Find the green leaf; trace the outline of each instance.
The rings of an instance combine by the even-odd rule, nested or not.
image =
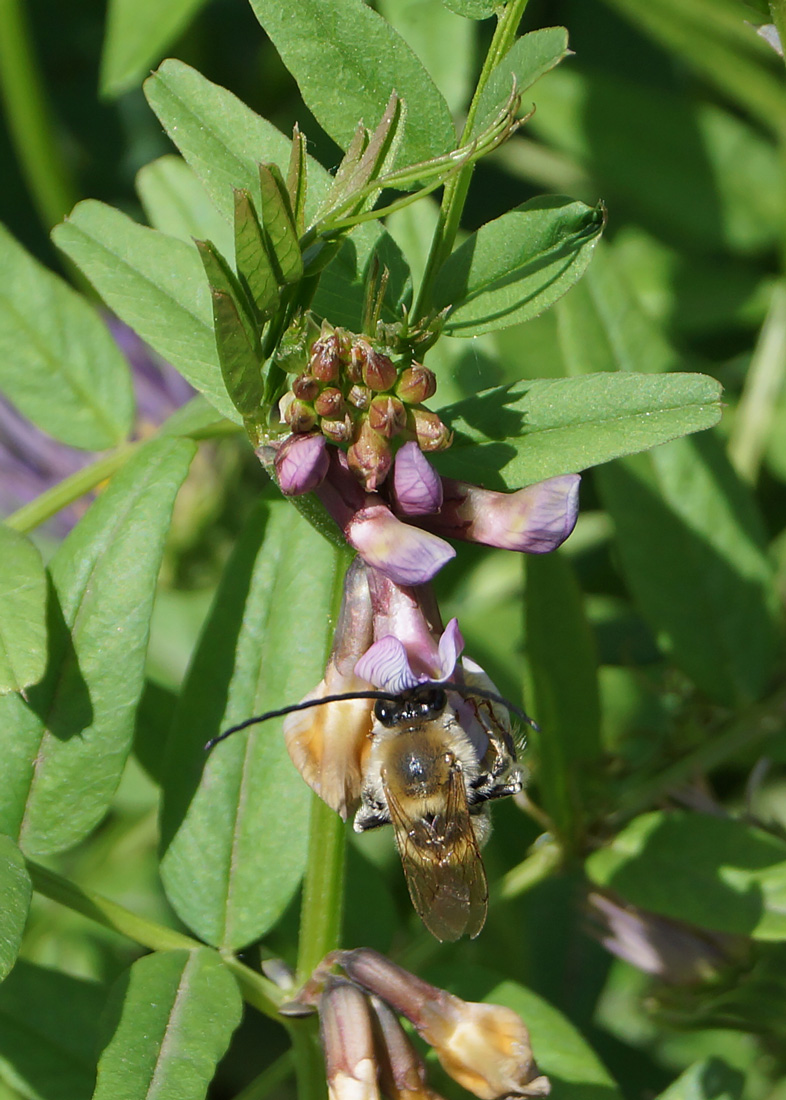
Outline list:
[[[214,335],[211,296],[196,246],[137,224],[120,212],[99,202],[88,200],[77,205],[68,219],[53,231],[54,242],[81,268],[113,311],[169,362],[227,418],[238,421],[239,417],[224,387]]]
[[[24,931],[32,895],[32,885],[22,854],[11,838],[0,834],[0,983],[8,975],[16,961]]]
[[[537,781],[543,805],[561,835],[573,846],[579,841],[595,778],[594,770],[601,756],[597,655],[593,636],[584,612],[582,593],[570,563],[559,553],[526,556],[525,641],[527,676],[526,705],[540,728],[528,734],[538,760]]]
[[[533,199],[483,226],[466,240],[448,259],[438,274],[434,292],[434,305],[440,310],[450,306],[444,330],[447,335],[469,337],[501,328],[535,317],[563,295],[580,277],[586,268],[605,221],[604,210],[556,196]]]
[[[202,1100],[242,1014],[242,1000],[235,980],[218,955],[207,949],[161,952],[137,960],[111,990],[103,1024],[112,1034],[99,1059],[94,1100]]]
[[[210,242],[198,241],[196,243],[211,289],[217,348],[225,387],[235,406],[245,419],[259,414],[263,397],[263,390],[260,366],[262,355],[254,323],[249,315],[245,294],[232,271]]]
[[[432,77],[454,115],[466,110],[472,89],[475,64],[475,29],[470,22],[456,17],[438,0],[379,0],[377,7],[383,17],[393,26],[421,60]]]
[[[687,1069],[663,1092],[659,1094],[658,1100],[741,1100],[745,1083],[745,1076],[740,1070],[729,1065],[718,1057],[709,1057],[693,1064]]]
[[[408,109],[397,164],[405,167],[453,150],[456,142],[455,129],[446,103],[418,58],[395,30],[361,0],[301,0],[295,5],[284,6],[277,0],[251,0],[252,9],[298,84],[305,103],[328,134],[345,150],[361,120],[369,127],[375,127],[384,112],[392,89],[396,91]]]
[[[731,706],[757,698],[766,687],[778,651],[780,619],[772,569],[766,554],[763,525],[751,493],[734,473],[719,441],[711,435],[678,441],[644,456],[598,470],[596,476],[603,503],[614,521],[619,558],[631,593],[664,649],[712,699]],[[568,371],[620,371],[612,377],[632,377],[632,367],[658,372],[674,365],[678,357],[655,324],[645,317],[616,269],[613,252],[602,247],[585,279],[557,308],[561,346]],[[652,375],[652,383],[662,385],[677,374]]]
[[[268,253],[280,284],[284,285],[298,281],[303,275],[303,262],[287,191],[280,171],[276,165],[259,164],[262,225],[268,247]]]
[[[4,525],[0,525],[0,556],[3,566],[0,576],[0,695],[13,691],[20,691],[39,680],[44,673],[46,652],[46,623],[45,619],[46,583],[44,568],[39,551],[27,538]]]
[[[585,168],[592,176],[591,191],[603,195],[619,226],[627,219],[676,244],[684,254],[688,247],[715,254],[726,248],[749,253],[773,247],[777,239],[780,212],[778,203],[781,169],[776,149],[759,130],[734,113],[659,86],[656,96],[646,82],[624,77],[599,66],[583,72],[572,66],[561,66],[538,83],[536,112],[526,128]]]
[[[260,201],[259,162],[274,163],[284,168],[289,164],[292,143],[278,129],[255,113],[227,90],[209,81],[194,69],[177,60],[167,59],[145,83],[144,89],[149,103],[169,135],[204,186],[215,205],[230,225],[233,220],[234,201],[233,188],[244,188],[249,191],[258,210]],[[308,157],[309,194],[307,209],[313,212],[325,196],[332,179],[317,162]]]
[[[687,63],[766,127],[780,137],[786,122],[786,91],[783,86],[782,68],[771,48],[745,25],[745,6],[725,0],[692,0],[688,5],[682,0],[651,0],[643,6],[635,0],[609,0],[610,4]]]
[[[88,833],[103,816],[120,777],[133,734],[135,708],[142,690],[150,616],[163,547],[176,494],[196,448],[186,439],[167,439],[146,444],[121,470],[60,547],[52,561],[48,615],[49,637],[48,665],[43,681],[29,690],[27,703],[15,694],[0,699],[3,781],[0,785],[0,830],[14,836],[28,855],[51,853],[72,846]]]
[[[107,991],[99,983],[85,980],[39,966],[22,959],[0,987],[0,1071],[3,1077],[17,1084],[25,1097],[30,1096],[38,1100],[91,1100],[95,1077],[95,1054],[98,1021]]]
[[[270,261],[264,236],[249,192],[243,189],[236,189],[234,223],[235,254],[239,277],[244,283],[260,314],[270,317],[279,300],[277,280]]]
[[[305,866],[310,792],[290,762],[283,743],[280,721],[271,721],[235,735],[206,756],[203,744],[223,729],[266,710],[297,701],[321,679],[330,641],[329,613],[337,566],[323,539],[282,500],[255,511],[226,568],[182,692],[170,740],[162,819],[162,877],[169,899],[183,921],[203,939],[224,948],[237,949],[264,934],[278,920],[298,886]]]
[[[498,5],[496,0],[442,0],[443,4],[450,10],[467,18],[477,20],[485,19],[493,15]]]
[[[531,86],[543,75],[552,69],[570,53],[568,49],[568,31],[562,27],[549,27],[530,32],[517,39],[493,70],[480,98],[470,136],[476,136],[485,130],[508,101],[515,85],[517,91],[522,92]]]
[[[101,61],[100,89],[103,94],[114,97],[139,84],[171,43],[175,41],[204,5],[205,0],[170,0],[163,6],[155,0],[109,0],[107,15],[107,27]]]
[[[160,232],[191,243],[194,238],[211,240],[223,255],[232,256],[233,236],[227,221],[217,210],[203,185],[189,166],[179,156],[167,155],[147,164],[137,173],[135,185],[149,224]]]
[[[90,450],[103,450],[121,443],[129,434],[135,412],[129,367],[105,324],[83,297],[32,258],[0,224],[0,268],[4,274],[0,286],[0,390],[33,423],[63,443]]]
[[[361,226],[343,241],[338,254],[322,274],[312,305],[312,310],[321,318],[326,318],[335,326],[344,326],[355,332],[362,330],[367,278],[376,257],[381,267],[389,272],[382,312],[382,320],[392,322],[400,319],[400,304],[410,301],[412,288],[409,267],[397,244],[384,228],[376,222]]]
[[[659,645],[713,700],[728,706],[742,705],[760,697],[767,687],[779,652],[781,615],[761,522],[749,490],[736,476],[717,437],[709,434],[696,439],[679,440],[651,453],[597,471],[600,496],[615,525],[615,543],[624,575],[635,601],[658,638]]]
[[[620,1100],[620,1093],[614,1081],[600,1060],[573,1024],[547,1001],[515,981],[501,980],[500,975],[481,967],[464,965],[449,971],[437,971],[428,975],[428,979],[438,985],[447,986],[451,991],[466,999],[504,1005],[519,1014],[530,1033],[533,1054],[540,1072],[548,1076],[551,1083],[550,1100]]]
[[[451,448],[433,458],[442,474],[502,489],[513,489],[561,474],[579,471],[621,455],[635,453],[681,435],[708,427],[719,420],[721,387],[714,379],[698,374],[647,375],[628,373],[600,373],[579,378],[526,381],[486,391],[439,411],[441,416],[457,433]]]
[[[615,890],[627,901],[650,911],[713,931],[744,935],[765,941],[786,939],[786,842],[765,831],[733,819],[679,811],[669,813],[658,811],[635,818],[608,846],[593,853],[586,862],[587,873],[595,884]]]

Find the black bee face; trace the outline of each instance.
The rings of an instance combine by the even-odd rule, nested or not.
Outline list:
[[[447,706],[447,697],[444,689],[436,685],[429,683],[414,688],[395,697],[377,700],[374,709],[375,716],[383,727],[392,728],[396,726],[416,724],[439,717]]]

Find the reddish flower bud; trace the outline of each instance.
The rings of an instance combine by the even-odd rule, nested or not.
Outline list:
[[[415,405],[420,404],[433,396],[436,391],[437,383],[435,374],[429,369],[418,363],[414,363],[403,371],[395,388],[396,393],[405,403]]]
[[[339,336],[334,332],[323,337],[314,343],[310,362],[310,371],[321,383],[329,383],[338,379],[341,366],[341,350]]]
[[[307,402],[313,402],[319,393],[320,389],[320,385],[316,378],[306,373],[304,373],[295,378],[292,384],[292,391],[296,398],[300,399]]]
[[[369,425],[367,421],[363,421],[355,441],[347,452],[347,459],[350,468],[367,491],[374,491],[385,479],[392,464],[392,455],[387,441]]]
[[[428,452],[441,451],[450,446],[454,435],[441,420],[438,415],[424,408],[417,406],[408,409],[408,428],[414,435],[421,450]]]
[[[406,427],[406,411],[403,404],[397,397],[386,395],[373,398],[369,407],[368,416],[368,421],[371,427],[389,440],[401,432]]]
[[[324,436],[330,441],[335,444],[342,444],[350,442],[354,433],[354,429],[350,416],[346,415],[341,418],[322,418],[319,427]]]
[[[340,390],[334,387],[326,387],[317,397],[314,403],[315,410],[319,416],[331,418],[335,419],[343,414],[344,410],[344,397]]]
[[[287,406],[284,417],[285,421],[295,433],[309,432],[316,424],[317,418],[313,407],[295,397]]]
[[[376,351],[365,341],[358,341],[353,348],[353,358],[360,362],[363,381],[372,390],[378,392],[390,389],[395,383],[397,376],[396,368],[388,356]]]
[[[365,385],[354,384],[347,395],[347,401],[358,409],[365,410],[369,408],[372,399],[370,390]]]

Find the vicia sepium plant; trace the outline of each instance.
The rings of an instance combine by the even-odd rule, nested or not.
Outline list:
[[[119,977],[102,1018],[95,1097],[142,1096],[161,1086],[178,1097],[203,1096],[241,1015],[241,996],[276,1023],[262,1026],[268,1069],[245,1096],[265,1095],[295,1071],[302,1100],[322,1096],[326,1080],[335,1100],[432,1097],[424,1061],[398,1019],[406,1017],[451,1077],[482,1100],[546,1095],[550,1079],[603,1088],[610,1078],[571,1024],[520,984],[483,980],[469,1002],[421,979],[367,946],[372,941],[415,968],[447,941],[470,937],[448,960],[472,960],[499,903],[583,859],[604,834],[606,804],[592,797],[606,766],[597,736],[571,754],[566,731],[552,733],[546,720],[564,699],[530,669],[531,694],[516,675],[498,689],[494,653],[475,626],[466,658],[458,617],[440,613],[435,592],[464,570],[461,546],[541,556],[557,549],[575,529],[581,471],[711,426],[720,417],[719,383],[702,375],[576,365],[562,377],[536,363],[524,378],[498,356],[462,373],[456,351],[537,317],[569,292],[585,273],[605,224],[605,207],[563,196],[531,197],[473,230],[463,215],[476,166],[513,140],[532,114],[530,88],[569,54],[563,27],[517,35],[525,1],[450,0],[455,20],[495,15],[495,28],[469,100],[453,113],[425,67],[394,27],[362,0],[252,0],[252,7],[321,127],[343,151],[333,172],[313,158],[299,125],[289,137],[183,62],[166,60],[144,85],[149,104],[180,153],[142,169],[138,189],[150,227],[92,199],[79,203],[52,236],[114,314],[178,370],[200,395],[152,431],[135,430],[129,369],[116,343],[85,301],[41,269],[3,232],[0,245],[9,270],[8,324],[26,350],[8,387],[10,401],[61,441],[101,456],[15,513],[2,535],[11,565],[4,647],[21,649],[26,659],[3,665],[2,897],[12,915],[0,931],[0,964],[9,968],[16,956],[32,888],[151,949]],[[248,515],[177,693],[165,706],[145,676],[145,655],[156,585],[177,492],[200,442],[228,434],[256,455]],[[160,919],[96,896],[47,863],[86,840],[105,818],[136,736],[136,752],[160,792]],[[98,486],[97,500],[44,570],[24,533]],[[506,846],[489,843],[488,803],[506,797],[513,822]],[[83,340],[65,397],[53,387],[51,361],[77,342]],[[537,795],[526,794],[522,736],[532,708]],[[391,824],[387,846],[346,838],[350,816],[358,834]],[[203,466],[187,482],[196,512],[210,477]],[[387,874],[394,841],[405,873]],[[364,867],[343,913],[356,866]],[[284,1026],[295,1054],[281,1050]]]

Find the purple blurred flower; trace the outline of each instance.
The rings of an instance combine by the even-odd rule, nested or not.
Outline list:
[[[33,500],[43,492],[95,460],[95,453],[81,450],[56,441],[19,414],[11,404],[0,396],[0,514],[7,515]],[[107,324],[116,342],[128,360],[131,367],[137,404],[137,416],[133,437],[145,436],[194,395],[194,390],[171,366],[154,354],[134,332],[115,318],[108,317]],[[58,538],[64,537],[80,519],[92,497],[86,498],[61,510],[44,528]]]

